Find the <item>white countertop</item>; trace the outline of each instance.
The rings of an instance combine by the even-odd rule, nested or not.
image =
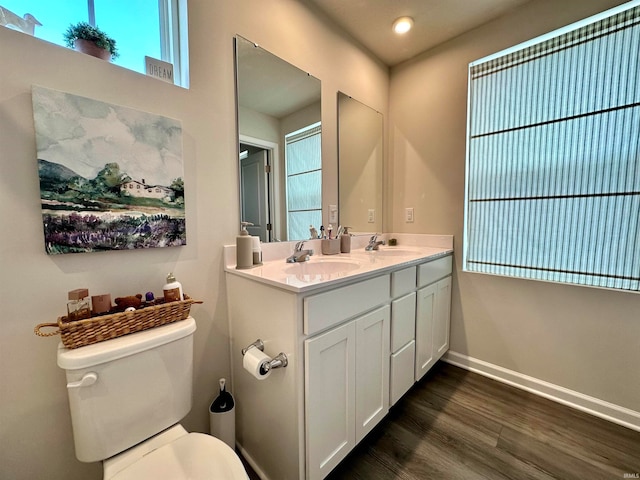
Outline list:
[[[380,246],[378,251],[367,252],[363,249],[369,237],[364,238],[352,237],[352,252],[333,255],[322,255],[319,241],[310,241],[305,243],[305,248],[314,248],[314,253],[307,262],[286,263],[285,258],[292,253],[295,242],[271,244],[263,244],[263,264],[249,269],[239,270],[235,268],[235,245],[225,246],[225,272],[294,292],[300,293],[354,281],[404,268],[443,256],[450,255],[453,251],[453,236],[433,235],[399,235],[387,234],[378,238],[398,238],[398,246]]]

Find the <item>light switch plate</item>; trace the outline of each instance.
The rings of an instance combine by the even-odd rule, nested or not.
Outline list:
[[[414,221],[414,209],[411,207],[409,207],[405,209],[405,219],[406,223],[413,223]]]
[[[337,224],[338,222],[338,210],[337,205],[329,205],[329,223],[332,224]]]
[[[375,223],[375,209],[368,209],[368,223]]]

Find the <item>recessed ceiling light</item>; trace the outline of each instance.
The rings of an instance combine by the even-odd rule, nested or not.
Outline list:
[[[401,17],[395,20],[393,24],[393,29],[395,33],[399,34],[403,34],[408,32],[412,27],[414,22],[412,18],[405,16],[406,17]]]

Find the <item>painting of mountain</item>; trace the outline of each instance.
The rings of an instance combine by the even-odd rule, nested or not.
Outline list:
[[[54,254],[178,246],[186,244],[181,123],[176,120],[41,87],[34,86],[32,93],[43,221],[45,250],[50,254]]]
[[[39,159],[38,162],[41,191],[57,191],[61,188],[65,188],[71,178],[77,176],[77,174],[65,166]]]

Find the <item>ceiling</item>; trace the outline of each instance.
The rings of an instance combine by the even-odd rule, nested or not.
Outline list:
[[[305,107],[321,101],[321,87],[320,80],[301,70],[242,37],[236,36],[238,105],[276,118],[283,118]]]
[[[435,46],[483,24],[530,0],[299,0],[315,10],[322,12],[334,23],[343,29],[388,66],[393,66],[411,58]],[[414,20],[414,27],[410,32],[402,36],[396,35],[391,29],[393,21],[400,16],[411,16]]]

